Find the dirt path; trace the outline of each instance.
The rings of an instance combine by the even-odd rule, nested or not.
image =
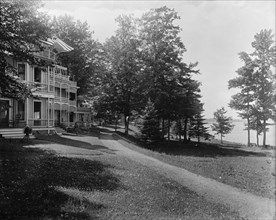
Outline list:
[[[249,219],[275,219],[275,201],[255,195],[216,181],[190,172],[182,168],[176,167],[160,161],[156,159],[134,151],[124,146],[124,144],[131,144],[121,139],[115,140],[110,133],[102,133],[99,140],[97,137],[68,137],[75,140],[79,140],[107,147],[109,149],[90,151],[82,148],[82,150],[67,146],[63,149],[58,146],[53,148],[53,144],[51,148],[59,153],[70,156],[76,156],[81,155],[89,157],[104,155],[109,156],[116,156],[116,155],[128,158],[143,165],[148,167],[158,173],[172,180],[204,197],[208,201],[226,206],[235,212],[238,212],[240,216]]]
[[[177,182],[183,186],[188,188],[203,196],[209,201],[214,202],[225,205],[233,210],[238,212],[243,217],[250,219],[273,219],[275,216],[275,201],[265,198],[256,196],[247,192],[241,190],[205,177],[200,176],[178,167],[167,164],[156,159],[137,152],[131,150],[123,146],[123,140],[120,140],[121,144],[116,140],[112,139],[110,135],[104,134],[106,135],[102,135],[102,140],[103,145],[108,147],[109,149],[116,150],[116,154],[118,154],[130,158],[135,161],[147,166],[159,173]]]

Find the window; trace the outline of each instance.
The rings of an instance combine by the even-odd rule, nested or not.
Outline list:
[[[20,79],[25,80],[26,71],[26,67],[25,64],[18,64],[18,75]]]
[[[37,67],[35,67],[34,70],[34,82],[41,82],[41,68]]]
[[[74,113],[72,112],[71,111],[69,116],[70,122],[74,122]]]
[[[70,97],[71,102],[72,101],[76,99],[76,94],[74,93],[69,92],[71,93],[69,93]]]
[[[25,104],[22,102],[18,102],[18,116],[21,116],[19,118],[20,120],[24,120],[25,112]]]
[[[34,119],[41,119],[41,102],[34,102]]]

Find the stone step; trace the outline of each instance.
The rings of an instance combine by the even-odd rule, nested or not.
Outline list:
[[[3,138],[8,139],[23,139],[25,135],[26,134],[18,135],[8,134],[10,135],[6,135],[2,136]],[[29,138],[31,139],[35,139],[35,136],[34,135],[30,135]]]
[[[0,134],[11,133],[24,133],[24,128],[15,128],[17,129],[11,128],[13,129],[0,129]]]
[[[21,139],[25,136],[24,129],[25,128],[7,128],[5,129],[0,129],[0,135],[2,138],[9,139]],[[30,134],[30,139],[36,138],[34,136]]]

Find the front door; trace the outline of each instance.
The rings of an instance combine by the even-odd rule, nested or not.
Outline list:
[[[7,100],[0,100],[0,128],[5,128],[9,127],[9,101]]]

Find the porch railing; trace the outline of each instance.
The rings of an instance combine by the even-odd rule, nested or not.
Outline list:
[[[26,121],[22,120],[9,120],[9,121],[6,127],[11,128],[24,128],[26,125]]]
[[[52,119],[48,120],[40,119],[31,119],[29,120],[28,121],[28,125],[32,127],[54,127],[54,120]],[[49,121],[49,126],[48,124]]]

